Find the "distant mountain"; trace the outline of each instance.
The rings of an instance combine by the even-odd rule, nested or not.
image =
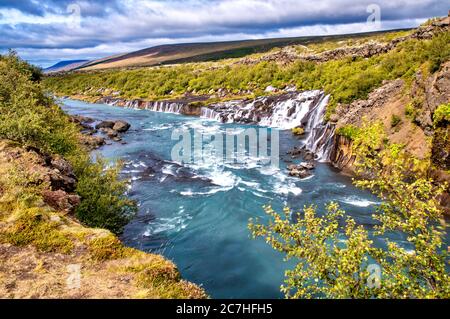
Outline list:
[[[80,67],[90,61],[88,60],[68,60],[64,61],[61,61],[52,66],[45,69],[44,68],[44,73],[51,73],[65,71],[69,71]]]
[[[322,36],[297,37],[291,38],[278,38],[221,42],[199,43],[194,43],[163,45],[153,47],[133,52],[107,57],[89,62],[78,69],[89,70],[134,67],[151,66],[163,64],[172,64],[188,62],[196,62],[211,61],[226,58],[236,58],[245,56],[254,53],[266,52],[275,47],[282,47],[299,44],[304,45],[326,42],[332,40],[336,41],[356,38],[362,38],[371,35],[381,34],[392,31],[385,31],[344,35]]]

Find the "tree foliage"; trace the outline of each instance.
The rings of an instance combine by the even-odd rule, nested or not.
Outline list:
[[[286,272],[286,281],[282,289],[287,297],[298,298],[324,297],[331,298],[450,298],[450,278],[446,269],[448,254],[443,242],[446,230],[440,224],[442,213],[439,206],[439,198],[446,185],[437,185],[427,175],[428,164],[413,158],[404,151],[401,145],[387,143],[381,122],[373,125],[365,125],[361,128],[366,134],[358,134],[354,140],[354,151],[357,156],[357,172],[361,179],[355,180],[356,186],[373,191],[382,201],[372,218],[378,222],[373,235],[361,226],[357,226],[354,220],[349,217],[344,218],[345,213],[334,203],[329,204],[324,215],[320,217],[315,206],[305,207],[302,212],[293,214],[289,209],[285,209],[284,219],[269,207],[264,207],[271,220],[267,226],[256,221],[251,221],[249,226],[254,237],[264,237],[273,248],[286,254],[286,258],[295,260],[297,264],[295,268]],[[369,284],[374,277],[368,270],[369,264],[377,264],[381,269],[380,285]],[[401,245],[387,236],[393,232],[399,232],[407,238],[408,245]],[[383,242],[382,247],[374,245],[374,239]]]

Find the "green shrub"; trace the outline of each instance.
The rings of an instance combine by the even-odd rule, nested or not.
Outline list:
[[[68,117],[53,100],[45,95],[38,80],[39,76],[37,70],[18,58],[13,52],[6,56],[0,56],[0,139],[6,139],[14,141],[21,146],[32,146],[43,152],[63,155],[70,161],[74,168],[78,181],[76,191],[82,200],[76,211],[77,217],[84,223],[89,226],[106,228],[116,233],[120,233],[124,226],[132,216],[136,209],[135,203],[126,197],[126,182],[119,179],[120,166],[107,167],[106,162],[100,159],[96,162],[91,162],[87,151],[82,148],[79,143],[79,128],[70,121]]]
[[[360,129],[357,127],[353,125],[347,125],[337,129],[336,134],[342,136],[343,136],[351,140],[354,140],[360,133]]]
[[[75,163],[74,167],[78,180],[76,191],[81,197],[81,203],[76,209],[76,217],[83,223],[90,227],[105,228],[116,234],[120,234],[123,230],[123,227],[129,222],[136,212],[137,208],[135,202],[131,200],[125,195],[127,188],[127,181],[118,179],[121,168],[120,164],[108,167],[102,158],[97,158],[96,162],[93,163],[86,157],[73,160]]]
[[[305,131],[303,127],[297,127],[295,128],[294,128],[291,130],[294,135],[296,135],[300,136],[305,134]]]
[[[405,116],[412,121],[415,121],[417,114],[417,110],[413,103],[410,103],[406,106],[405,111]]]
[[[250,220],[249,227],[254,237],[261,237],[276,250],[286,255],[286,258],[296,263],[293,268],[285,272],[285,283],[281,289],[288,298],[343,298],[348,299],[363,298],[398,299],[435,298],[448,299],[450,295],[450,279],[447,266],[448,257],[447,246],[445,242],[445,226],[439,226],[439,220],[443,218],[440,202],[440,197],[446,186],[436,184],[428,176],[428,165],[422,166],[421,162],[404,151],[401,145],[382,143],[385,139],[381,122],[372,127],[362,126],[363,132],[353,144],[356,157],[356,170],[361,178],[354,180],[355,185],[363,189],[368,189],[383,200],[372,216],[376,224],[372,233],[349,216],[345,217],[345,212],[335,203],[328,204],[324,212],[318,213],[315,205],[305,206],[301,212],[295,212],[286,207],[283,213],[278,213],[269,206],[263,208],[270,219],[268,223],[262,223],[258,220]],[[388,235],[399,231],[407,240],[407,246],[400,245]],[[375,266],[379,267],[381,276],[374,276],[371,270]],[[374,245],[375,241],[383,244],[382,248]]]
[[[400,116],[394,114],[393,116],[392,114],[391,121],[391,128],[395,128],[396,127],[402,122],[401,117],[398,117]]]
[[[430,42],[428,50],[428,58],[430,61],[430,68],[429,68],[431,72],[436,72],[440,67],[443,63],[450,60],[450,32],[443,32],[434,37],[433,41]]]
[[[445,122],[449,123],[450,121],[450,103],[446,104],[443,104],[438,107],[435,111],[433,117],[434,124],[436,127],[439,123],[443,122]]]
[[[44,95],[40,85],[36,80],[40,77],[37,72],[32,67],[28,67],[26,63],[22,61],[13,53],[0,57],[0,138],[16,141],[25,146],[33,146],[47,152],[65,155],[76,151],[78,144],[77,139],[78,131],[74,124],[70,122],[67,116],[63,113],[59,107],[55,105],[51,99]]]

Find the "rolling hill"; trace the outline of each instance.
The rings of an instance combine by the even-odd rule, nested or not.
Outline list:
[[[227,58],[236,58],[245,56],[249,54],[256,53],[266,52],[276,47],[283,47],[293,45],[305,45],[324,42],[363,38],[371,35],[375,35],[400,30],[392,30],[367,33],[362,33],[346,35],[320,36],[299,37],[291,38],[279,38],[252,40],[222,42],[200,43],[174,44],[157,46],[129,53],[122,54],[91,61],[80,66],[76,69],[85,70],[95,70],[115,68],[123,68],[149,66],[168,64],[173,64],[187,62],[195,62],[212,61]]]
[[[44,73],[52,73],[56,72],[69,71],[80,67],[90,61],[88,60],[69,60],[65,61],[61,61],[52,66],[45,69],[44,68]]]

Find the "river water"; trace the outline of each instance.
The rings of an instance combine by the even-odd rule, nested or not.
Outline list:
[[[212,298],[281,298],[280,287],[283,281],[284,271],[293,266],[292,262],[285,262],[282,255],[274,251],[261,239],[252,240],[247,226],[250,218],[259,217],[264,223],[267,219],[261,206],[270,204],[279,211],[286,205],[297,211],[310,203],[316,205],[321,212],[328,201],[337,201],[358,223],[366,225],[369,230],[375,225],[371,217],[379,200],[374,196],[353,186],[349,177],[344,176],[325,163],[318,163],[312,177],[302,180],[288,176],[285,167],[291,163],[291,158],[285,152],[301,143],[288,131],[280,131],[280,169],[261,164],[257,159],[249,158],[246,162],[235,165],[223,165],[213,160],[197,165],[180,166],[171,160],[171,151],[177,141],[171,139],[172,131],[177,128],[195,129],[210,133],[223,132],[227,129],[244,130],[249,125],[223,124],[215,121],[173,114],[123,108],[100,104],[90,104],[78,101],[63,100],[63,109],[69,113],[83,115],[99,120],[123,119],[131,124],[131,130],[122,137],[126,144],[114,143],[103,147],[97,151],[109,159],[123,159],[126,163],[123,174],[131,178],[130,196],[139,202],[139,214],[125,229],[122,239],[126,245],[150,252],[162,254],[175,262],[184,278],[204,287]],[[405,240],[401,235],[394,234],[390,235],[401,243]]]

